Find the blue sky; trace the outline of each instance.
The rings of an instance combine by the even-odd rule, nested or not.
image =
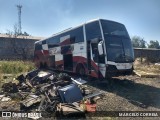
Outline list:
[[[55,33],[56,33],[70,27],[73,27],[95,18],[101,18],[115,21],[123,23],[126,27],[131,37],[135,35],[141,36],[143,38],[148,42],[150,40],[158,40],[160,43],[160,0],[0,0],[0,33],[4,33],[8,30],[13,30],[13,26],[18,22],[18,18],[16,5],[21,3],[22,7],[22,31],[25,31],[30,34],[34,36],[48,37]]]

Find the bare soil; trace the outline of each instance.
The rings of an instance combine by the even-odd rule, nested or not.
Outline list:
[[[160,109],[160,79],[158,78],[141,78],[137,76],[126,76],[128,77],[123,77],[115,78],[111,79],[109,83],[105,81],[97,81],[91,82],[89,83],[89,87],[100,90],[105,92],[105,97],[104,95],[103,100],[99,100],[98,103],[98,110],[103,111],[103,110],[110,111],[146,111],[144,110],[151,111],[159,111]]]
[[[107,80],[101,81],[93,81],[88,83],[90,88],[100,90],[104,92],[105,94],[102,100],[99,100],[97,103],[97,110],[100,111],[160,111],[160,78],[141,78],[135,75],[130,75],[132,76],[126,76],[110,79],[108,84]],[[126,118],[121,117],[117,118],[106,117],[101,119],[105,119],[150,119],[160,119],[160,118],[154,117],[147,117],[141,118],[135,117],[124,117]]]

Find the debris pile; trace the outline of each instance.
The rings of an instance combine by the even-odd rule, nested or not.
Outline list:
[[[27,73],[27,75],[22,74],[15,79],[13,80],[17,82],[13,82],[5,83],[2,87],[3,95],[0,96],[1,101],[5,101],[10,100],[15,98],[20,100],[20,110],[23,111],[39,111],[39,112],[43,111],[49,113],[54,113],[55,116],[62,115],[67,115],[80,113],[84,114],[87,110],[87,112],[92,112],[96,111],[96,102],[100,97],[102,94],[102,92],[93,92],[87,89],[86,85],[87,81],[80,79],[82,78],[76,79],[72,78],[72,77],[65,73],[62,73],[58,74],[52,71],[43,71],[38,69]]]

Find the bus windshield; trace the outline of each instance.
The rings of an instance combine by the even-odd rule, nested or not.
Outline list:
[[[133,50],[132,48],[131,41],[129,37],[128,33],[124,25],[123,25],[119,23],[108,21],[102,20],[102,27],[104,34],[105,44],[106,42],[107,59],[108,61],[119,62],[133,62],[134,60]]]
[[[108,35],[115,36],[113,35],[118,36],[122,36],[128,38],[129,38],[129,36],[126,29],[124,25],[119,23],[105,20],[101,20],[103,29],[104,35]]]

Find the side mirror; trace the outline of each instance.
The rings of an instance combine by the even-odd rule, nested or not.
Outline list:
[[[103,41],[100,41],[98,44],[98,49],[99,55],[103,55],[104,54],[103,51]]]

